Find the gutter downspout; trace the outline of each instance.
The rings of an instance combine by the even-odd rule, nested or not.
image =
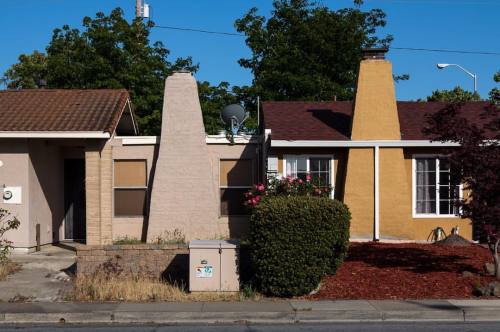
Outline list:
[[[373,241],[379,241],[380,234],[379,225],[380,227],[379,212],[379,146],[375,144],[374,149],[374,236]]]

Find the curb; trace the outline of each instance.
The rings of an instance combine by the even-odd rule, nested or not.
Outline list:
[[[69,324],[143,324],[147,323],[152,324],[286,324],[352,322],[425,322],[434,321],[459,322],[500,321],[500,312],[498,308],[490,308],[486,309],[475,309],[447,311],[442,310],[408,311],[330,311],[264,312],[159,312],[149,311],[145,312],[107,311],[83,312],[17,313],[0,313],[0,325],[11,324],[31,324],[35,323],[50,324],[64,323]]]

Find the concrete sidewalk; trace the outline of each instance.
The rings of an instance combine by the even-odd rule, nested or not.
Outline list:
[[[416,301],[353,301],[316,301],[282,300],[284,301],[202,302],[176,303],[63,303],[0,303],[0,324],[41,323],[116,323],[120,324],[141,323],[184,324],[228,324],[239,323],[270,324],[354,322],[405,321],[442,321],[453,322],[476,321],[500,321],[500,300],[438,300]]]

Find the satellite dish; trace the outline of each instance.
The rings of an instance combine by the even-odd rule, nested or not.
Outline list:
[[[233,135],[237,135],[237,134],[240,129],[242,125],[248,117],[249,115],[241,105],[237,104],[232,104],[223,108],[221,114],[221,118],[225,125],[231,127],[231,131]]]

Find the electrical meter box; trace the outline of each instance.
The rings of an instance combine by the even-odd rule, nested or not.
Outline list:
[[[239,292],[239,270],[238,266],[239,258],[239,242],[231,240],[194,240],[189,242],[189,262],[190,266],[189,277],[189,290],[192,292]]]

